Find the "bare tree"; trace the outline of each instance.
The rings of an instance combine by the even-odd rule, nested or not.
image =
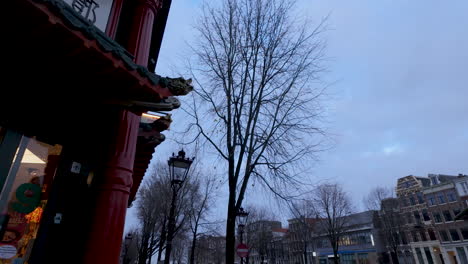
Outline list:
[[[137,228],[133,228],[127,232],[122,243],[121,258],[121,263],[124,264],[133,264],[137,263],[138,259],[138,251],[139,245],[137,244],[141,241],[139,232]]]
[[[339,264],[338,253],[340,239],[347,230],[347,217],[351,214],[352,210],[351,200],[341,186],[335,183],[336,184],[321,184],[313,192],[311,200],[314,211],[318,218],[324,219],[317,222],[319,230],[319,232],[323,232],[328,239],[332,247],[334,255],[334,263]]]
[[[189,126],[188,131],[197,130],[196,139],[204,139],[226,165],[229,191],[226,231],[226,264],[234,263],[235,223],[236,213],[242,204],[249,181],[254,178],[279,197],[287,199],[291,192],[285,193],[285,187],[294,184],[299,185],[298,174],[304,171],[301,165],[305,159],[313,157],[321,145],[324,133],[319,127],[318,120],[321,114],[320,101],[323,94],[323,88],[317,88],[322,70],[324,43],[319,37],[324,28],[323,22],[314,28],[311,23],[301,23],[294,13],[294,1],[272,0],[224,0],[220,6],[212,5],[206,7],[197,27],[199,35],[193,48],[197,62],[191,66],[198,87],[191,110],[185,109],[187,113],[193,117],[194,122]]]
[[[390,254],[393,264],[399,264],[398,254],[399,250],[398,250],[400,243],[406,243],[404,236],[404,226],[405,224],[402,217],[399,204],[398,199],[394,197],[393,192],[390,188],[376,187],[369,194],[364,201],[368,208],[378,211],[377,227],[382,238],[382,241],[385,241],[385,245]]]
[[[172,193],[170,176],[167,166],[163,163],[158,163],[155,167],[155,172],[140,189],[137,206],[137,216],[140,222],[140,228],[139,259],[138,263],[143,264],[150,263],[153,256],[158,253],[157,261],[161,261],[162,252],[165,250],[169,234],[168,231],[169,215],[171,204],[171,199],[161,199],[161,197],[171,197]],[[175,220],[175,225],[172,237],[175,238],[181,230],[183,230],[190,214],[188,206],[193,199],[196,199],[192,181],[187,180],[182,184],[178,193],[178,202],[174,210]]]
[[[294,249],[298,249],[300,244],[302,255],[303,263],[309,263],[308,261],[311,257],[308,252],[312,252],[315,247],[314,241],[312,235],[316,230],[316,225],[319,220],[318,216],[314,209],[313,200],[305,199],[291,204],[290,209],[291,216],[294,218],[289,220],[289,224],[290,232],[292,237],[290,237],[292,243],[294,243]]]
[[[273,228],[277,228],[281,227],[281,222],[275,220],[275,216],[272,212],[263,207],[255,206],[248,206],[246,210],[250,212],[248,218],[247,223],[245,229],[245,242],[249,247],[250,251],[258,254],[261,262],[259,263],[264,263],[265,258],[268,258],[269,249],[271,245],[270,244],[273,239]],[[250,254],[247,258],[247,263],[249,263]]]
[[[205,175],[204,177],[199,175],[194,182],[193,187],[193,199],[189,201],[189,226],[192,238],[190,249],[190,264],[194,264],[197,246],[197,240],[200,233],[200,229],[207,229],[210,225],[215,224],[207,219],[207,215],[209,211],[215,200],[218,183],[215,178],[211,175]]]
[[[381,204],[384,199],[390,198],[394,197],[393,192],[391,188],[381,187],[377,187],[373,189],[372,189],[368,195],[363,199],[364,206],[369,210],[377,210],[377,211],[381,209]]]

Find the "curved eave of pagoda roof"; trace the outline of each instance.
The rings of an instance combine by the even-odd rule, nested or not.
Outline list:
[[[82,39],[83,43],[86,48],[93,48],[99,50],[107,59],[111,60],[114,67],[124,67],[132,76],[138,80],[140,86],[144,86],[146,94],[141,96],[153,96],[156,94],[161,97],[186,95],[193,90],[190,79],[163,77],[151,72],[144,66],[134,63],[133,57],[129,52],[99,29],[73,10],[69,5],[60,0],[16,0],[18,1],[32,4],[36,9],[35,11],[41,12],[46,15],[41,18],[47,18],[51,26],[62,27],[69,31],[69,33],[73,34]],[[42,16],[35,16],[38,18]]]

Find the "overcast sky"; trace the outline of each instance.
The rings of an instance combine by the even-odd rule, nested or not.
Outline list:
[[[300,1],[300,8],[316,21],[330,13],[329,23],[330,30],[324,35],[328,41],[327,55],[330,59],[329,72],[324,78],[333,84],[330,88],[332,98],[327,102],[329,129],[335,136],[337,143],[333,149],[323,154],[312,172],[312,179],[333,179],[340,182],[350,194],[359,210],[364,195],[375,186],[395,186],[397,178],[409,175],[425,176],[429,173],[451,174],[468,173],[468,14],[468,1],[408,0],[369,0],[365,1],[337,0]],[[193,36],[192,26],[196,17],[200,1],[176,0],[172,4],[157,69],[157,74],[176,77],[181,60]],[[166,142],[156,150],[162,155],[172,152],[175,145]],[[174,123],[185,122],[179,111],[174,117]],[[171,130],[166,135],[171,138]],[[134,213],[130,210],[129,219]]]

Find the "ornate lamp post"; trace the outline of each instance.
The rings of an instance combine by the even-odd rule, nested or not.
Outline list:
[[[170,256],[172,248],[172,242],[175,230],[176,221],[175,218],[175,211],[177,195],[183,184],[188,175],[189,170],[194,158],[190,159],[185,157],[185,152],[181,149],[176,157],[173,152],[173,156],[169,158],[168,163],[171,182],[172,196],[168,227],[167,239],[167,243],[165,251],[165,255],[164,264],[169,264],[170,260]]]
[[[240,243],[243,244],[243,235],[245,226],[247,222],[247,220],[249,213],[247,212],[241,207],[236,214],[238,221],[238,230],[240,237]],[[241,257],[241,264],[245,263],[244,262],[244,258]]]

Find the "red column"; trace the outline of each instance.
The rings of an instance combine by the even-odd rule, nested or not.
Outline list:
[[[123,4],[123,0],[113,0],[113,1],[108,21],[106,28],[106,33],[110,38],[115,39],[116,34],[119,21]]]
[[[135,56],[135,62],[140,65],[147,66],[148,62],[151,39],[154,19],[158,11],[162,5],[162,1],[158,0],[136,0],[137,3],[132,16],[133,18],[127,48],[128,51]]]
[[[105,163],[100,174],[95,176],[97,184],[93,198],[93,210],[90,214],[90,219],[91,225],[89,231],[83,263],[95,263],[118,264],[120,253],[129,194],[132,183],[132,179],[133,169],[140,116],[127,110],[119,110],[111,114],[118,116],[117,126],[114,132],[110,129],[106,139],[102,140],[109,140],[107,144],[107,156],[102,159]]]

